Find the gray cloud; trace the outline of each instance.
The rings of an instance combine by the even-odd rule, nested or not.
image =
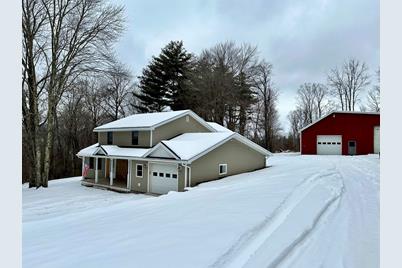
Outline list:
[[[279,108],[282,124],[285,130],[289,127],[286,117],[289,111],[294,108],[295,94],[299,85],[304,82],[326,82],[326,74],[330,68],[340,64],[348,57],[354,57],[366,62],[373,74],[379,65],[379,1],[367,0],[307,0],[303,1],[277,0],[266,1],[260,0],[251,1],[229,0],[215,1],[211,0],[203,1],[199,0],[189,1],[172,0],[168,1],[132,1],[118,0],[126,6],[128,29],[117,47],[120,58],[130,66],[135,75],[139,75],[142,69],[153,55],[158,54],[161,48],[171,40],[183,40],[186,48],[190,51],[196,53],[217,43],[228,40],[251,43],[258,46],[261,57],[271,62],[274,66],[274,82],[280,91]]]

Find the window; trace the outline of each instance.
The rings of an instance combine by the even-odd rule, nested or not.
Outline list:
[[[186,118],[186,122],[189,122],[189,116],[187,114]]]
[[[219,164],[219,175],[222,175],[227,174],[227,164]]]
[[[141,164],[136,164],[136,177],[143,177],[143,165]]]
[[[177,179],[177,174],[172,174],[172,178],[174,179]]]
[[[162,178],[164,177],[164,173],[159,173],[159,177],[163,177]]]
[[[336,143],[337,142],[333,142],[331,143],[335,145]]]
[[[113,132],[107,132],[107,144],[111,145],[112,143],[113,145]]]
[[[355,147],[355,141],[349,141],[349,147]]]
[[[171,174],[170,173],[166,173],[165,176],[166,178],[170,178],[171,176]]]
[[[94,169],[94,158],[89,158],[89,167],[90,169]]]
[[[318,142],[318,144],[321,144],[321,142]]]
[[[138,131],[132,131],[132,145],[138,145],[138,141],[139,133]]]
[[[339,145],[342,143],[338,142],[336,143]]]
[[[157,172],[153,172],[153,176],[155,177],[159,174]]]

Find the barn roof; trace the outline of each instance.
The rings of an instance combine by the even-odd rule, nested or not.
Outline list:
[[[306,129],[312,126],[322,120],[333,114],[352,114],[369,115],[380,115],[380,113],[378,112],[367,112],[349,111],[333,111],[322,117],[314,122],[307,125],[301,129],[299,130],[299,134],[300,133]]]

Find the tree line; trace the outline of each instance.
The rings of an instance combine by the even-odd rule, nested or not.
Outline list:
[[[277,108],[278,91],[274,86],[272,80],[272,64],[258,57],[257,47],[249,44],[237,44],[233,42],[224,42],[204,50],[198,56],[188,52],[185,48],[182,41],[172,41],[163,48],[158,56],[154,56],[148,66],[145,67],[139,79],[137,91],[134,95],[139,100],[135,107],[142,112],[157,112],[167,110],[191,109],[206,120],[216,122],[234,131],[251,138],[270,150],[274,149],[274,140],[280,131]]]
[[[353,58],[345,61],[342,66],[331,69],[327,75],[327,84],[315,83],[305,83],[300,86],[297,92],[296,100],[297,100],[295,109],[289,113],[288,118],[291,128],[289,135],[289,139],[293,145],[291,149],[297,151],[299,150],[299,130],[307,125],[312,123],[332,111],[345,111],[380,112],[380,71],[376,70],[374,82],[372,84],[368,66],[363,62]]]
[[[124,7],[101,0],[22,0],[22,41],[23,45],[22,64],[23,182],[28,181],[30,187],[47,187],[49,179],[80,175],[81,163],[75,155],[80,149],[97,142],[97,136],[92,130],[97,126],[135,113],[190,109],[208,121],[216,122],[247,137],[271,151],[298,150],[298,129],[333,109],[352,110],[357,108],[363,91],[369,84],[366,65],[355,60],[350,61],[341,68],[332,70],[328,76],[328,85],[309,83],[302,84],[298,92],[296,109],[288,115],[292,130],[284,135],[279,123],[278,104],[279,91],[273,81],[273,64],[260,57],[257,47],[246,43],[240,44],[230,41],[219,43],[196,54],[187,51],[182,41],[171,41],[162,48],[160,53],[152,58],[139,77],[134,77],[130,69],[115,57],[114,46],[125,30]],[[369,92],[367,110],[379,109],[379,84]]]

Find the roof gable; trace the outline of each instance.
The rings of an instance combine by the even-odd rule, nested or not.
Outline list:
[[[167,158],[172,159],[180,159],[177,155],[162,143],[158,143],[158,145],[157,145],[147,153],[143,156],[146,157]]]
[[[225,127],[215,122],[207,122],[208,124],[218,132],[232,132],[232,131]]]
[[[189,161],[190,163],[230,140],[235,139],[256,151],[267,156],[272,154],[267,150],[244,137],[237,133],[233,132],[225,132],[201,133],[186,133],[172,139],[163,141],[157,146],[161,144],[164,146],[180,159],[184,161]],[[157,151],[156,146],[147,155],[157,156],[152,153]]]
[[[200,123],[208,129],[214,132],[217,131],[208,124],[200,117],[196,114],[190,110],[181,110],[179,111],[161,112],[153,113],[149,113],[135,114],[112,122],[99,126],[94,129],[95,132],[118,131],[143,130],[152,130],[159,126],[166,124],[174,120],[186,115],[190,116]]]
[[[300,133],[306,129],[312,126],[333,114],[344,114],[361,115],[380,115],[380,113],[374,112],[364,112],[346,111],[333,111],[313,122],[307,125],[298,131]]]

